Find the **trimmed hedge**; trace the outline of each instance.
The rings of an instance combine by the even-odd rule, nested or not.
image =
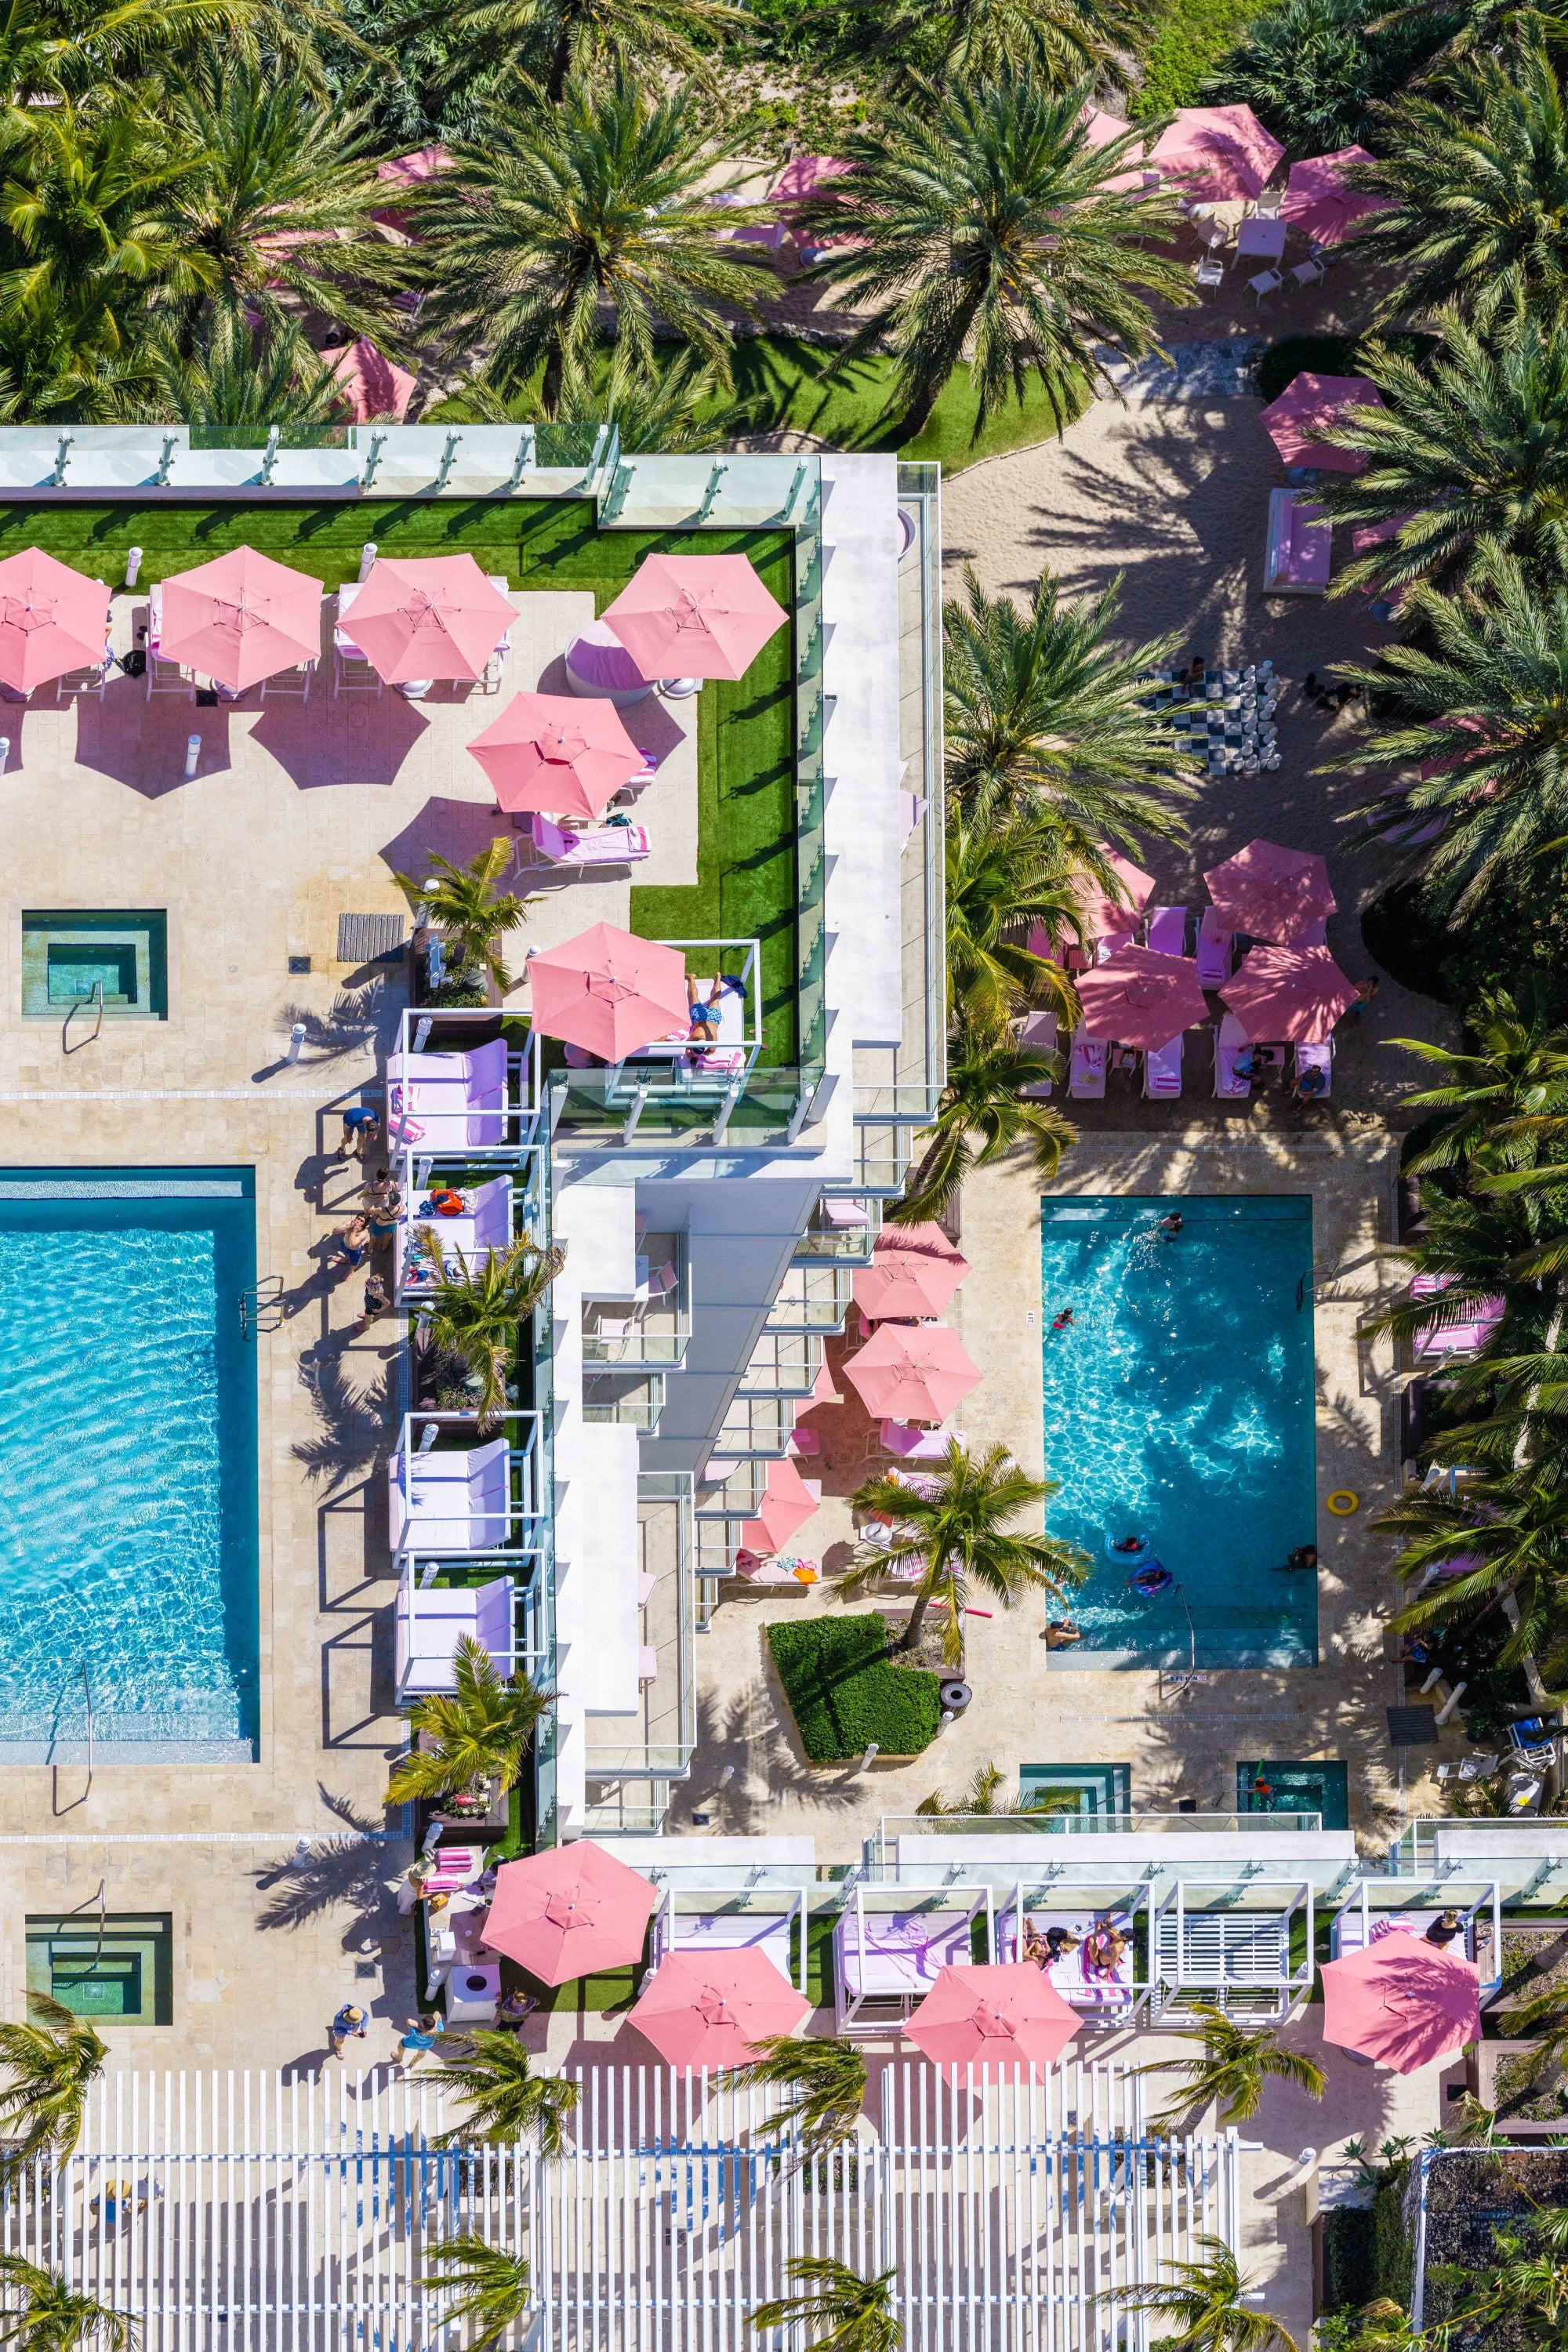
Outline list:
[[[768,1625],[769,1646],[807,1756],[813,1762],[835,1762],[858,1756],[873,1742],[887,1755],[912,1755],[924,1749],[935,1737],[941,1719],[939,1676],[924,1670],[889,1664],[886,1622],[879,1613],[847,1617],[826,1616]]]
[[[1323,2310],[1328,2314],[1360,2309],[1377,2292],[1374,2214],[1371,2207],[1335,2207],[1326,2215],[1323,2235]]]

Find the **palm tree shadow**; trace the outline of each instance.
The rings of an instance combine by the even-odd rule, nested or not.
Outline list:
[[[304,1045],[313,1060],[331,1060],[360,1052],[388,1052],[393,1043],[398,1009],[385,978],[378,973],[359,988],[340,988],[325,1015],[303,1004],[290,1003],[283,1008],[279,1020],[286,1030],[301,1024],[305,1032]]]
[[[395,1409],[395,1370],[387,1364],[371,1387],[360,1389],[348,1381],[343,1350],[322,1348],[300,1358],[300,1378],[310,1391],[321,1426],[315,1434],[292,1445],[292,1454],[312,1482],[324,1482],[328,1495],[336,1492],[351,1478],[371,1472],[383,1452]]]
[[[258,1927],[294,1931],[333,1910],[350,1906],[362,1913],[374,1913],[387,1901],[384,1883],[394,1864],[379,1821],[361,1815],[348,1798],[335,1796],[318,1784],[322,1804],[345,1825],[343,1834],[310,1841],[305,1849],[263,1864],[254,1872],[258,1889],[271,1897],[258,1912]]]

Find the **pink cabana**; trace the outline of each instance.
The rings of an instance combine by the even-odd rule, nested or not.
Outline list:
[[[469,740],[468,749],[484,771],[501,809],[590,819],[599,817],[615,795],[646,765],[610,702],[521,691],[490,724]]]
[[[882,1324],[868,1342],[842,1367],[872,1418],[942,1423],[982,1378],[955,1331],[942,1325],[910,1325]]]
[[[673,1950],[662,1960],[630,2013],[630,2021],[673,2069],[714,2069],[742,2064],[756,2055],[756,2045],[769,2038],[795,2033],[811,2011],[811,2000],[792,1987],[765,1953],[752,1947],[705,1952]]]
[[[1209,1013],[1194,960],[1163,953],[1134,944],[1120,949],[1104,962],[1079,975],[1077,982],[1085,1032],[1092,1037],[1115,1041],[1141,1050],[1157,1052],[1187,1029],[1206,1022]]]
[[[531,955],[527,963],[533,1029],[614,1062],[689,1023],[684,957],[674,949],[641,939],[613,925],[601,922],[558,947]]]
[[[352,618],[353,641],[387,684],[426,679],[473,680],[482,676],[500,640],[517,618],[510,600],[490,583],[470,553],[405,561],[377,558],[353,601]]]
[[[511,1958],[546,1986],[560,1985],[585,1974],[636,1965],[641,1958],[648,1922],[659,1898],[654,1885],[588,1839],[580,1840],[500,1865],[483,1935],[486,1946]]]
[[[1259,837],[1205,875],[1220,928],[1278,944],[1290,945],[1336,910],[1337,903],[1329,882],[1325,859],[1320,855],[1289,849]]]
[[[1131,930],[1155,887],[1154,877],[1143,872],[1121,853],[1106,851],[1101,847],[1110,867],[1123,887],[1123,901],[1108,894],[1095,878],[1083,872],[1073,878],[1082,912],[1086,940],[1111,937]]]
[[[657,554],[646,558],[626,588],[602,616],[626,647],[643,676],[740,679],[762,647],[789,618],[742,554],[676,557]]]
[[[1309,437],[1313,433],[1331,428],[1342,411],[1352,405],[1384,406],[1381,393],[1369,379],[1316,374],[1303,370],[1292,381],[1282,394],[1262,411],[1261,419],[1286,466],[1312,467],[1354,474],[1363,471],[1368,460],[1363,453]]]
[[[1246,105],[1181,109],[1149,152],[1149,163],[1169,179],[1179,180],[1189,195],[1218,201],[1257,198],[1286,151]]]
[[[37,548],[30,548],[0,560],[0,677],[13,691],[26,693],[72,670],[103,664],[108,639],[110,591],[103,583],[89,579]]]
[[[924,1318],[940,1314],[969,1272],[969,1265],[934,1222],[912,1226],[885,1226],[875,1244],[872,1265],[856,1270],[851,1285],[855,1303],[868,1318]]]
[[[1343,242],[1367,215],[1390,208],[1392,199],[1347,186],[1344,176],[1345,167],[1376,161],[1365,148],[1353,144],[1334,152],[1300,161],[1290,165],[1282,206],[1283,216],[1321,247]]]
[[[934,1986],[901,2029],[933,2063],[942,2068],[973,2068],[978,2072],[1009,2074],[1055,2064],[1077,2032],[1080,2021],[1038,1968],[1028,1961],[993,1965],[950,1965],[942,1967]]]
[[[321,656],[321,583],[242,545],[190,571],[171,576],[163,583],[160,653],[239,692],[274,673]]]
[[[402,422],[418,383],[416,377],[386,358],[373,341],[363,338],[350,345],[336,358],[331,372],[344,392],[352,421],[358,425],[379,419]]]
[[[1321,1044],[1331,1035],[1334,1025],[1356,998],[1356,992],[1325,947],[1258,946],[1250,950],[1234,977],[1217,991],[1222,1001],[1237,1014],[1250,1040]]]
[[[740,1542],[743,1548],[758,1553],[777,1553],[820,1507],[793,1462],[786,1458],[769,1463],[764,1494],[756,1517],[742,1525]]]
[[[1322,2039],[1354,2052],[1403,2075],[1454,2054],[1481,2035],[1479,1970],[1468,1959],[1429,1944],[1415,1930],[1392,1927],[1354,1954],[1324,1964],[1320,1972],[1324,1999]]]

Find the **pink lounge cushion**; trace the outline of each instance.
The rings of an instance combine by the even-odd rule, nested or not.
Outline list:
[[[638,688],[649,683],[615,632],[605,622],[597,620],[587,625],[569,644],[565,656],[566,668],[589,687],[604,692],[619,692]]]
[[[1289,507],[1281,541],[1280,560],[1277,576],[1298,584],[1326,584],[1331,568],[1331,533],[1320,508],[1293,500]]]

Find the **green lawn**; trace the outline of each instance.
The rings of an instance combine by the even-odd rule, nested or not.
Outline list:
[[[1257,0],[1168,0],[1158,17],[1159,32],[1144,60],[1142,79],[1129,111],[1136,119],[1150,120],[1203,102],[1205,86],[1222,58],[1239,39],[1248,19],[1257,13]]]
[[[466,552],[525,589],[591,589],[598,613],[620,592],[647,553],[745,553],[782,605],[794,610],[794,535],[782,530],[601,531],[586,500],[346,500],[207,505],[143,504],[132,498],[117,504],[0,505],[0,556],[35,544],[87,572],[118,584],[132,544],[144,550],[139,583],[147,585],[244,542],[318,578],[331,590],[357,576],[362,544],[374,540],[384,556]],[[797,1058],[796,1007],[794,624],[777,632],[740,682],[712,681],[697,699],[700,782],[699,880],[689,888],[632,888],[632,926],[642,937],[757,937],[761,941],[765,1066],[790,1068]]]
[[[770,1647],[807,1756],[816,1763],[858,1758],[873,1742],[887,1755],[914,1755],[928,1747],[941,1724],[940,1677],[923,1670],[887,1663],[887,1625],[879,1612],[850,1617],[825,1617],[769,1624],[767,1632]]]

